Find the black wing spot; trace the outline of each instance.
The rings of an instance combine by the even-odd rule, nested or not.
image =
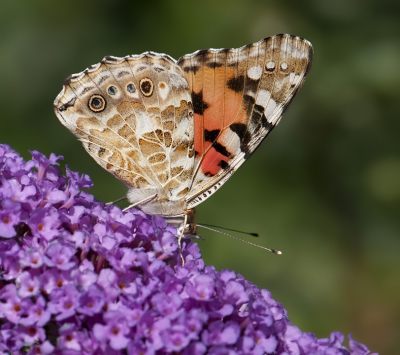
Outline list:
[[[119,72],[117,76],[117,78],[121,78],[123,77],[132,74],[128,71],[123,70]]]
[[[246,86],[246,92],[253,92],[253,93],[257,92],[259,84],[260,79],[255,80],[248,77],[246,79],[246,83],[245,88]]]
[[[203,91],[201,91],[198,93],[193,92],[192,94],[193,110],[195,114],[198,114],[203,115],[204,111],[210,106],[205,102],[203,100]]]
[[[204,62],[204,59],[207,53],[209,53],[209,49],[201,49],[203,50],[198,50],[196,54],[196,57],[200,57],[202,58],[202,62]]]
[[[192,65],[194,66],[187,66],[183,68],[185,69],[183,69],[186,73],[190,72],[194,72],[193,73],[195,76],[198,71],[199,71],[201,67],[196,65]]]
[[[218,163],[218,167],[219,166],[224,170],[226,170],[229,166],[229,165],[226,161],[222,160]]]
[[[85,87],[80,93],[81,96],[85,94],[95,88],[93,87]]]
[[[267,120],[266,116],[265,115],[264,113],[261,118],[261,123],[263,127],[269,131],[269,130],[273,130],[272,129],[275,125]]]
[[[262,127],[268,131],[271,130],[274,126],[275,125],[270,122],[269,122],[265,115],[264,111],[264,107],[258,104],[254,105],[254,109],[251,118],[251,128],[253,132],[258,131]]]
[[[261,128],[262,124],[262,116],[265,114],[263,113],[264,109],[263,106],[256,104],[254,105],[254,109],[250,119],[251,125],[251,130],[253,131],[257,131]]]
[[[218,130],[207,131],[209,130],[204,130],[204,140],[210,142],[214,142],[217,138],[220,132],[220,130],[216,129]]]
[[[104,77],[103,75],[97,84],[99,86],[106,80],[109,78],[109,75],[104,75]]]
[[[246,111],[246,114],[249,115],[252,113],[254,104],[255,104],[255,98],[252,96],[246,94],[246,95],[243,96],[243,103],[245,107]]]
[[[244,139],[247,129],[246,125],[242,123],[234,123],[229,126],[229,127],[232,131],[238,135],[240,140],[242,141]]]
[[[76,101],[76,97],[73,98],[69,101],[61,106],[60,106],[58,110],[61,112],[66,110],[70,107],[74,106],[74,105]]]
[[[139,84],[140,90],[144,96],[148,97],[152,95],[154,87],[152,80],[148,78],[142,78]]]
[[[254,112],[258,115],[260,116],[263,115],[264,111],[264,107],[261,105],[255,104],[254,107]]]
[[[213,148],[219,153],[226,157],[231,157],[231,153],[230,152],[226,150],[225,146],[224,146],[218,142],[215,141],[212,145]]]
[[[242,75],[239,76],[234,78],[229,79],[227,83],[228,88],[238,93],[243,91],[244,87],[244,76]]]
[[[216,151],[226,157],[231,157],[231,153],[230,152],[226,150],[225,146],[216,141],[219,135],[220,131],[220,130],[216,129],[218,130],[207,131],[209,130],[204,130],[204,140],[213,143],[212,146]]]
[[[144,70],[147,69],[147,66],[142,66],[138,68],[137,67],[136,71],[139,72]]]
[[[192,71],[195,75],[199,69],[200,70],[206,61],[206,55],[208,52],[208,50],[200,50],[196,53],[195,57],[195,61],[199,64],[191,66],[188,67],[188,71]],[[179,62],[178,60],[178,66],[179,64],[180,60]]]
[[[212,69],[217,68],[224,66],[224,64],[219,62],[211,61],[209,61],[205,63],[206,66]]]
[[[157,67],[153,67],[153,70],[157,72],[162,72],[165,70],[163,68]]]

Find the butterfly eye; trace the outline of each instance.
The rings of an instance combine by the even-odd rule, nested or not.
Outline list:
[[[107,92],[111,95],[115,95],[117,92],[117,88],[114,86],[110,86],[109,88],[108,86]]]
[[[94,95],[89,99],[89,103],[88,105],[91,111],[92,110],[94,112],[100,112],[104,110],[106,106],[106,102],[104,98],[100,95]]]
[[[148,78],[144,78],[142,79],[141,79],[139,84],[142,94],[147,97],[151,96],[153,92],[153,88],[154,86],[152,81]]]
[[[136,90],[135,86],[132,84],[128,84],[127,87],[127,91],[131,93],[134,93]]]

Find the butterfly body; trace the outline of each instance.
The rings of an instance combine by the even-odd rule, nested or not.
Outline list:
[[[284,111],[301,86],[310,68],[312,57],[312,48],[309,42],[301,38],[288,35],[279,35],[236,49],[202,50],[182,57],[177,61],[167,55],[151,52],[123,57],[106,57],[98,64],[68,78],[54,103],[55,112],[60,121],[78,137],[87,151],[100,165],[126,184],[129,188],[127,196],[131,203],[139,203],[139,207],[146,213],[161,215],[180,228],[183,234],[193,233],[193,208],[213,194],[254,151],[279,121]]]

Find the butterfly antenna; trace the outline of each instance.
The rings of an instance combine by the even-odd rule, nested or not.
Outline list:
[[[127,197],[125,196],[122,197],[117,199],[113,201],[106,203],[106,205],[109,205],[117,203],[121,201],[123,201],[127,199]]]
[[[253,246],[270,252],[281,256],[282,252],[278,250],[272,249],[247,241],[243,239],[229,234],[219,230],[212,228],[207,225],[197,224],[196,222],[196,226],[199,227],[203,227],[201,228],[207,229],[211,231],[225,235],[231,238],[245,243]],[[230,230],[227,228],[223,228],[228,230]]]
[[[252,236],[257,237],[259,237],[259,235],[258,233],[242,231],[219,226],[207,224],[201,224],[202,228],[203,226],[207,227],[216,228],[225,230],[235,232]],[[197,223],[196,225],[198,225]]]

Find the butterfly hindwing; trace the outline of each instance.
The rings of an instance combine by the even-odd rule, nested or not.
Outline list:
[[[301,86],[310,68],[312,60],[312,48],[309,42],[301,38],[288,35],[278,35],[237,49],[203,50],[181,57],[178,62],[185,74],[192,96],[195,124],[194,144],[195,148],[195,172],[190,192],[186,199],[189,209],[194,207],[215,192],[254,151],[268,134],[278,123],[283,113]]]
[[[193,138],[194,133],[192,105],[187,82],[180,68],[172,58],[166,55],[147,52],[140,55],[121,58],[115,57],[106,57],[98,64],[87,69],[81,73],[73,75],[65,81],[63,90],[56,99],[54,107],[59,120],[78,137],[89,154],[104,168],[122,181],[131,188],[129,197],[132,202],[140,201],[154,194],[161,195],[160,191],[168,191],[168,201],[182,201],[179,211],[183,209],[183,196],[188,192],[193,174],[193,163],[194,159]],[[168,211],[158,210],[167,215]]]

